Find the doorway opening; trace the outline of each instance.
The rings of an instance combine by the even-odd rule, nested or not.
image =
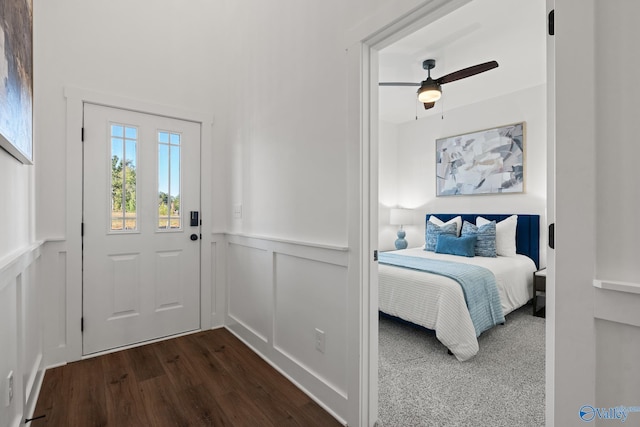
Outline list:
[[[414,210],[415,223],[403,226],[410,247],[423,244],[426,214],[439,212],[456,213],[531,213],[540,215],[541,230],[546,223],[547,174],[546,161],[547,110],[546,105],[546,41],[544,25],[545,5],[533,5],[537,10],[532,14],[537,26],[530,35],[520,21],[508,41],[517,43],[516,36],[535,38],[537,55],[531,54],[531,50],[523,49],[515,60],[499,55],[502,69],[509,69],[510,82],[501,73],[499,84],[486,83],[485,87],[505,89],[500,93],[484,94],[474,86],[482,85],[481,77],[476,84],[473,77],[461,83],[459,88],[443,88],[443,97],[431,111],[425,111],[416,99],[415,88],[400,88],[392,94],[389,88],[377,88],[377,81],[421,81],[427,76],[421,65],[423,60],[433,58],[438,59],[439,76],[461,68],[495,58],[492,48],[497,42],[495,36],[479,50],[471,44],[483,33],[482,22],[461,21],[466,9],[484,2],[480,1],[463,5],[446,15],[446,19],[427,20],[425,28],[402,39],[408,32],[406,28],[388,36],[385,42],[370,45],[370,75],[373,104],[380,107],[380,116],[371,121],[370,134],[377,136],[377,155],[370,156],[380,161],[370,167],[378,172],[379,188],[371,188],[380,207],[371,202],[371,209],[376,209],[380,220],[370,222],[377,230],[378,250],[393,250],[398,226],[389,225],[390,209],[398,207]],[[508,196],[494,196],[467,198],[435,198],[435,139],[462,133],[458,130],[471,131],[519,121],[522,116],[527,123],[527,192],[511,200]],[[536,413],[544,421],[544,328],[543,324],[538,359],[538,373],[543,379],[538,388],[543,403]],[[534,75],[529,85],[522,83],[521,75],[512,67],[511,62],[525,68]],[[386,426],[382,411],[389,407],[382,389],[386,384],[380,380],[379,418]],[[407,407],[430,406],[427,402],[408,402],[406,390],[398,395]],[[377,266],[373,267],[371,284],[375,284],[377,297]],[[455,411],[453,404],[444,403],[442,407]],[[545,252],[546,240],[543,236],[540,247]],[[535,100],[523,108],[524,99]],[[378,366],[387,362],[379,355]],[[445,363],[462,364],[449,358]],[[541,267],[547,260],[543,252]],[[530,316],[526,305],[521,310]],[[501,205],[500,197],[509,198]],[[436,395],[435,401],[443,403]],[[427,38],[421,38],[421,31]]]

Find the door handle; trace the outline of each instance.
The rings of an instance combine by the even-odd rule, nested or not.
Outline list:
[[[193,242],[194,241],[198,240],[198,235],[194,233],[195,234],[191,234],[190,238]]]

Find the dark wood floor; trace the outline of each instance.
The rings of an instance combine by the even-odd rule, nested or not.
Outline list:
[[[27,424],[34,427],[47,426],[81,427],[104,426],[294,426],[341,426],[337,421],[224,328],[198,333],[72,363],[46,371],[34,416],[46,416]]]

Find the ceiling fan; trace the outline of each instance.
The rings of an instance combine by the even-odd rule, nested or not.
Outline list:
[[[456,71],[436,79],[432,79],[429,72],[435,67],[436,63],[435,59],[428,59],[423,62],[423,68],[428,71],[428,78],[420,83],[402,82],[380,82],[379,86],[419,86],[418,93],[418,100],[423,103],[425,109],[429,109],[433,107],[442,94],[441,85],[472,76],[498,67],[497,61],[491,61],[466,68]]]

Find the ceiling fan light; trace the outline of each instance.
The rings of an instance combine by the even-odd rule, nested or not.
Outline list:
[[[440,85],[436,84],[429,84],[421,86],[418,92],[418,100],[422,103],[429,103],[434,102],[440,99],[441,95]]]

